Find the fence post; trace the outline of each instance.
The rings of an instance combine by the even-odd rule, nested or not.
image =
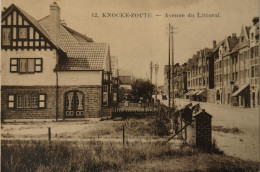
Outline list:
[[[51,129],[52,128],[48,127],[48,138],[50,142],[51,140]]]

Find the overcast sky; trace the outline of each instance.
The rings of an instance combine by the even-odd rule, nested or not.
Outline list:
[[[65,20],[68,26],[94,39],[95,42],[105,42],[110,44],[111,55],[119,57],[119,67],[133,72],[135,76],[145,77],[149,72],[149,61],[159,62],[159,83],[163,84],[163,66],[168,63],[168,27],[169,23],[178,28],[174,36],[175,52],[175,62],[184,63],[196,53],[197,51],[206,47],[211,48],[213,40],[220,41],[235,32],[239,37],[242,25],[252,26],[252,17],[260,15],[258,10],[259,4],[258,0],[56,0],[61,9],[61,19]],[[7,7],[13,3],[17,5],[35,18],[40,19],[49,15],[49,7],[53,0],[2,0],[2,8]],[[120,18],[93,18],[90,13],[101,13],[104,12],[133,12],[152,13],[152,17],[142,19],[136,18],[132,19]],[[186,17],[182,18],[166,18],[164,13],[174,14],[178,14],[199,13],[219,13],[221,17],[217,18],[190,18]],[[161,17],[155,16],[157,14],[162,15]]]

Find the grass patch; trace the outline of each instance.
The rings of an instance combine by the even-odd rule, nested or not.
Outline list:
[[[245,161],[235,158],[222,155],[214,155],[198,152],[198,150],[192,147],[184,146],[178,149],[169,144],[163,145],[160,143],[129,143],[124,146],[118,143],[86,142],[60,142],[58,141],[50,143],[46,141],[2,141],[1,147],[2,145],[1,171],[39,171],[45,171],[51,172],[62,171],[170,171],[175,171],[181,171],[186,170],[188,166],[190,171],[257,171],[257,163],[255,162]]]
[[[218,126],[214,126],[212,127],[213,131],[220,132],[228,133],[237,134],[243,133],[239,128],[235,127],[228,127]]]
[[[180,149],[175,149],[170,145],[162,146],[161,143],[129,143],[124,146],[118,143],[114,143],[90,142],[86,143],[74,142],[52,142],[50,143],[46,141],[2,141],[2,171],[95,171],[118,170],[122,168],[128,168],[128,164],[133,164],[150,159],[154,159],[168,157],[176,157],[196,154],[197,152],[187,146]]]

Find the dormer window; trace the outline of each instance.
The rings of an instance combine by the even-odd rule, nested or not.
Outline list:
[[[244,36],[241,37],[241,42],[244,42]]]

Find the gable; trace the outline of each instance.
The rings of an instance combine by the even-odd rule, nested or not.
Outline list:
[[[239,40],[239,43],[242,43],[248,41],[248,36],[245,26],[242,26]]]
[[[48,34],[33,17],[32,17],[14,5],[12,5],[3,13],[1,21],[2,31],[2,49],[34,49],[32,50],[39,49],[48,49],[57,48],[50,40],[50,38]]]

